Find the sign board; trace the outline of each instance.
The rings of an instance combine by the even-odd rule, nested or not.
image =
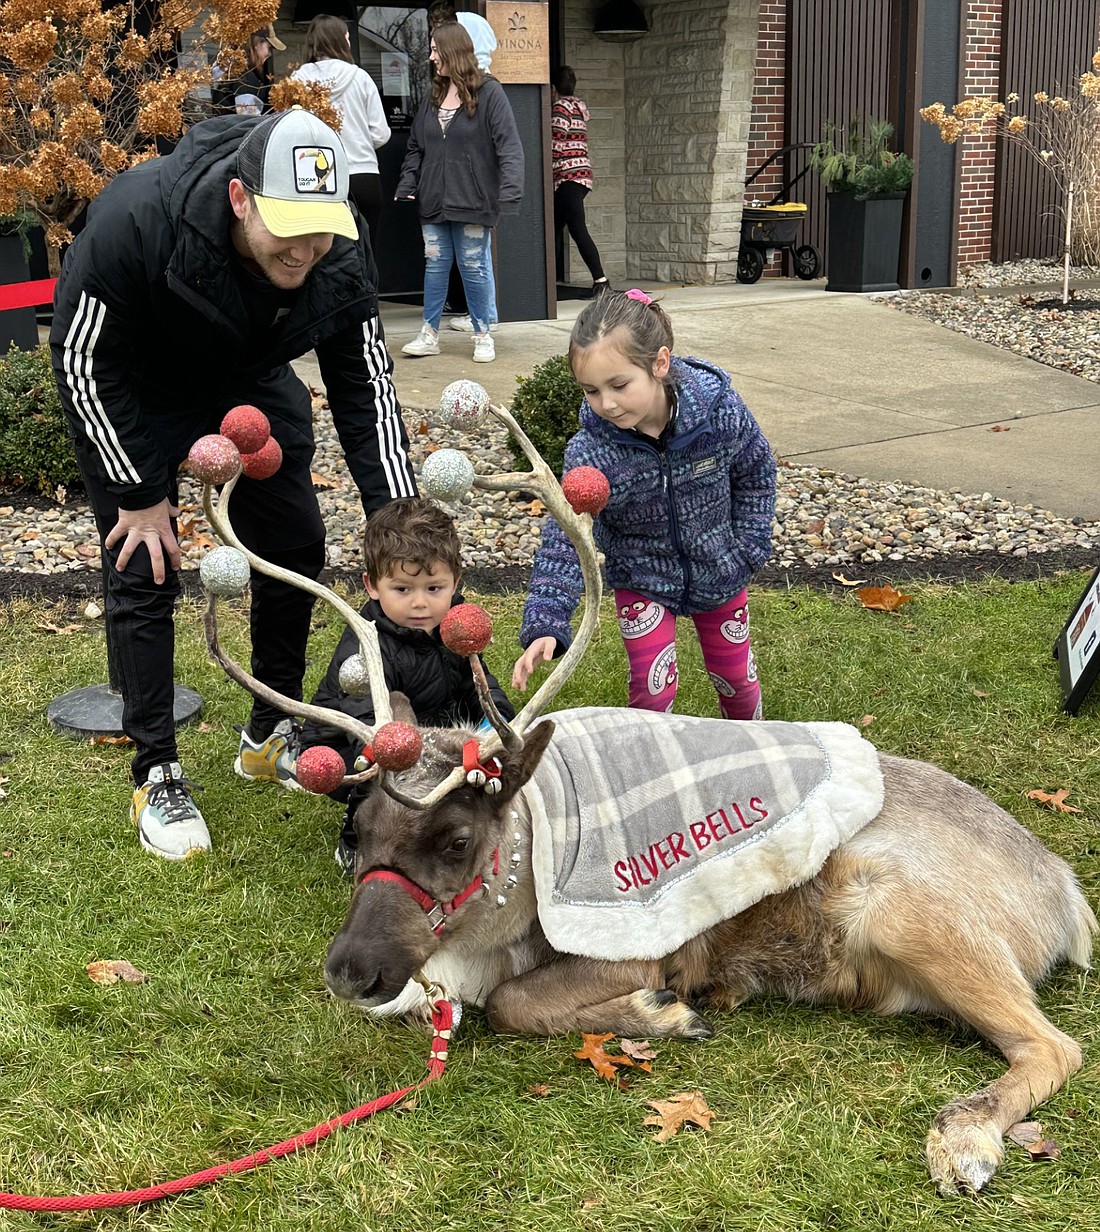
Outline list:
[[[549,45],[548,4],[544,2],[521,3],[487,0],[485,14],[497,38],[497,48],[492,57],[491,74],[504,83],[522,83],[545,84],[549,81]]]
[[[1066,714],[1075,714],[1100,673],[1100,567],[1093,574],[1084,592],[1064,626],[1053,648],[1054,655],[1058,660]]]

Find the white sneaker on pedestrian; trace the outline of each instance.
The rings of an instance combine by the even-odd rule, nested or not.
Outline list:
[[[472,319],[468,313],[467,315],[454,316],[449,319],[449,328],[456,331],[471,334],[475,333]],[[496,332],[498,328],[498,323],[494,322],[489,325],[490,332]]]
[[[133,792],[131,818],[137,826],[141,845],[147,850],[168,860],[181,861],[193,855],[208,852],[211,848],[211,839],[205,821],[191,797],[198,786],[184,777],[179,763],[174,762],[150,767],[147,781]]]
[[[487,334],[474,336],[474,343],[473,362],[491,362],[495,360],[495,345],[491,335]]]
[[[440,353],[440,349],[437,332],[432,329],[426,322],[416,337],[402,347],[402,353],[412,357],[420,357],[430,355],[436,355]]]

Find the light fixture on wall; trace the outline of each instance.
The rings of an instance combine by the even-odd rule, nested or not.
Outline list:
[[[648,32],[648,24],[642,9],[632,0],[610,0],[598,8],[595,14],[593,32],[597,38],[611,42],[624,42],[633,41],[640,38]]]

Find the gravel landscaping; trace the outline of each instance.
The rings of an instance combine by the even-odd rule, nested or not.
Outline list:
[[[864,576],[966,578],[995,573],[1011,578],[1040,576],[1056,568],[1093,564],[1100,549],[1100,522],[1061,518],[1030,505],[1017,506],[986,493],[959,493],[867,480],[827,470],[780,462],[774,558],[758,581],[775,584],[795,580],[827,583],[835,572]],[[904,311],[1091,380],[1100,380],[1100,285],[1072,301],[1067,312],[1049,293],[1024,295],[1000,292],[999,287],[1056,282],[1061,272],[1055,263],[1031,262],[963,268],[959,293],[915,292],[880,299],[886,310]],[[0,543],[0,597],[16,592],[75,597],[98,589],[99,554],[89,510],[76,499],[58,503],[0,494],[0,514],[7,532]],[[541,520],[527,493],[472,493],[455,511],[472,581],[484,590],[523,585],[538,542]],[[356,576],[361,513],[356,491],[347,477],[330,417],[324,409],[317,416],[319,498],[329,532],[329,563],[332,573]],[[459,445],[430,409],[405,407],[415,465],[419,466],[433,444]],[[193,571],[207,546],[196,486],[183,482],[184,570]],[[514,470],[502,429],[493,423],[479,440],[476,463],[480,471]],[[1100,271],[1074,270],[1077,284],[1100,277]]]

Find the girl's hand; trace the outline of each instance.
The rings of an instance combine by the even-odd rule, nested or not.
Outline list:
[[[553,660],[557,644],[555,637],[545,636],[532,642],[521,657],[517,660],[513,670],[512,685],[521,691],[525,691],[528,678],[539,663]]]

